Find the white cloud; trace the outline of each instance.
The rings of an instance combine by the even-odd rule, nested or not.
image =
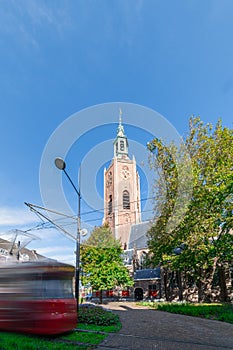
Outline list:
[[[74,266],[75,264],[75,256],[73,255],[54,255],[51,257],[49,257],[63,263],[69,264]]]
[[[71,18],[72,12],[68,5],[63,2],[60,4],[56,3],[56,5],[53,3],[46,3],[38,2],[27,0],[26,3],[25,12],[29,18],[34,27],[35,31],[44,27],[44,26],[48,26],[48,28],[52,28],[54,30],[58,33],[60,37],[63,36],[64,29],[71,26]]]
[[[4,207],[0,207],[0,226],[13,226],[20,225],[18,226],[30,224],[37,222],[38,222],[38,218],[34,217],[36,216],[27,210],[28,209],[16,208]]]
[[[36,249],[37,253],[38,253],[49,258],[54,259],[61,262],[73,265],[75,264],[75,258],[74,249],[71,248],[67,246],[57,246],[51,247],[52,246],[48,247],[40,248]]]
[[[49,258],[73,265],[75,264],[75,242],[70,240],[65,236],[54,229],[48,229],[35,232],[33,230],[33,234],[40,237],[40,240],[35,240],[26,248],[31,249],[35,249],[37,253]]]
[[[56,253],[61,252],[66,253],[66,252],[70,253],[71,251],[71,247],[69,246],[51,246],[49,247],[45,247],[39,248],[38,247],[37,252],[42,255],[49,254],[53,254],[54,252]]]
[[[52,2],[48,3],[38,2],[29,0],[25,0],[22,7],[22,2],[15,0],[8,0],[0,11],[0,22],[1,20],[0,32],[14,38],[22,44],[30,46],[28,47],[40,48],[38,35],[44,28],[57,34],[60,39],[64,36],[63,33],[66,28],[71,26],[71,20],[69,8],[63,1],[60,5]]]
[[[14,235],[14,228],[17,227],[17,230],[20,226],[27,227],[26,231],[39,239],[34,240],[30,243],[25,246],[29,249],[34,249],[40,254],[46,257],[68,264],[75,265],[75,241],[68,239],[68,237],[61,233],[57,230],[53,228],[48,229],[37,229],[37,225],[41,223],[35,214],[31,213],[27,208],[22,208],[0,207],[0,226],[2,230],[1,236],[7,239],[12,240],[12,235]],[[36,228],[28,231],[28,227],[31,226]],[[6,231],[3,230],[6,228]]]

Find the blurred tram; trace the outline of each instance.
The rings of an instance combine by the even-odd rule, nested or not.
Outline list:
[[[77,304],[73,292],[73,281],[75,270],[73,266],[53,261],[41,261],[39,262],[27,262],[4,264],[0,265],[0,330],[48,335],[63,333],[74,329],[77,325]]]

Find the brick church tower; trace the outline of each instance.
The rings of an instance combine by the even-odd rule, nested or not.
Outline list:
[[[117,135],[114,141],[114,156],[110,165],[104,172],[104,221],[109,223],[113,234],[115,238],[120,240],[124,249],[128,249],[130,229],[132,224],[137,224],[141,222],[140,193],[140,186],[139,175],[137,171],[135,158],[130,159],[128,155],[128,141],[124,131],[124,128],[122,124],[122,113],[120,109],[119,118],[119,124],[117,130]]]

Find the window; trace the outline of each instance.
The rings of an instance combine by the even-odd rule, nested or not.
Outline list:
[[[151,298],[156,297],[157,297],[158,293],[157,288],[156,290],[156,285],[149,285],[148,287],[149,293],[149,297],[153,297]]]
[[[123,209],[130,209],[130,198],[129,193],[126,189],[124,192],[123,190]]]
[[[148,285],[148,289],[151,290],[155,291],[156,289],[156,285]]]
[[[112,212],[112,195],[109,196],[108,207],[108,214],[109,216]]]
[[[112,172],[110,171],[108,175],[107,186],[113,185],[112,184]]]
[[[124,141],[121,140],[120,143],[120,151],[124,151]]]
[[[36,295],[38,299],[40,297],[44,299],[65,298],[71,298],[73,297],[72,284],[73,283],[71,279],[67,280],[65,279],[53,280],[47,279],[49,280],[37,281],[33,282],[37,284],[38,282],[38,287],[39,288],[35,288],[35,291],[40,291],[40,295]],[[40,290],[39,287],[40,287],[42,288]]]

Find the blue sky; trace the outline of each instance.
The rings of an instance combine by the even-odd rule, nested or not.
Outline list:
[[[163,115],[183,136],[187,131],[189,115],[200,115],[205,122],[215,123],[221,117],[225,126],[232,127],[233,96],[233,47],[232,42],[233,24],[232,20],[233,2],[229,0],[182,1],[142,0],[83,0],[57,1],[27,0],[0,0],[0,78],[1,139],[0,156],[1,161],[0,180],[0,233],[13,228],[25,228],[32,227],[38,223],[38,218],[29,212],[24,205],[25,201],[42,205],[39,181],[41,158],[46,145],[54,131],[68,118],[77,112],[95,105],[112,102],[134,103],[154,110]],[[45,255],[58,258],[64,261],[73,261],[73,242],[52,230],[41,230],[33,232],[41,236],[41,241],[33,241],[33,247]],[[85,155],[96,144],[115,137],[116,126],[108,127],[95,130],[95,134],[87,135],[77,148],[73,145],[67,157],[71,174],[75,179],[77,168],[73,163],[80,161],[80,152],[76,155],[76,149]],[[63,183],[67,199],[75,210],[76,197],[63,178]],[[142,131],[133,136],[130,128],[125,128],[130,137],[143,143],[145,139]],[[97,170],[97,190],[101,193],[101,163]],[[117,123],[118,113],[118,108],[112,117]],[[123,121],[127,122],[127,115],[123,109]],[[82,211],[87,210],[84,203]]]

